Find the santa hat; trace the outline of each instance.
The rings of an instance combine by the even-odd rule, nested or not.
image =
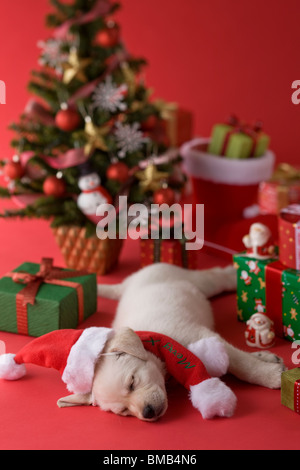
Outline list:
[[[77,393],[87,393],[91,392],[94,375],[95,364],[106,343],[113,335],[113,330],[106,328],[93,327],[83,330],[58,330],[47,334],[37,338],[28,344],[16,354],[5,354],[0,356],[0,378],[8,380],[18,380],[26,374],[26,370],[25,363],[30,363],[58,370],[62,376],[62,379],[70,392]]]
[[[214,337],[200,340],[186,348],[169,337],[158,333],[146,332],[137,332],[145,348],[160,358],[165,363],[168,373],[189,390],[192,403],[201,413],[204,418],[211,418],[215,416],[232,416],[236,405],[236,398],[232,391],[217,377],[211,378],[210,374],[217,376],[226,374],[228,366],[228,357],[224,346]],[[95,367],[98,358],[102,353],[106,343],[114,334],[114,330],[100,327],[93,327],[83,330],[60,330],[49,333],[33,340],[16,354],[5,354],[0,356],[0,378],[8,380],[18,380],[26,374],[25,364],[29,363],[55,369],[59,371],[65,384],[70,392],[83,394],[92,392]]]

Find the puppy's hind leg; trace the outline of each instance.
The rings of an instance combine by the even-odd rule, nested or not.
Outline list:
[[[200,289],[203,294],[208,298],[212,297],[226,291],[235,291],[237,287],[237,274],[236,270],[232,264],[224,268],[216,267],[211,269],[196,271],[190,271],[189,276],[190,276],[189,280]]]
[[[114,300],[119,300],[121,297],[123,290],[123,284],[108,285],[102,284],[98,284],[97,287],[97,292],[98,296]]]

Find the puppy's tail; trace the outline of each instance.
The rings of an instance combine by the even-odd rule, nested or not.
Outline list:
[[[98,296],[111,299],[114,300],[119,300],[122,294],[122,284],[110,285],[97,284],[97,290]]]

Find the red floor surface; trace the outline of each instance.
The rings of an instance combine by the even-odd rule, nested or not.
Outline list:
[[[216,419],[205,422],[189,401],[186,390],[176,383],[169,391],[169,407],[164,417],[156,423],[142,422],[135,418],[117,416],[92,407],[80,407],[60,409],[56,406],[57,399],[68,394],[58,372],[35,366],[28,366],[28,376],[17,382],[0,381],[0,449],[49,449],[140,450],[260,449],[299,449],[300,416],[280,404],[280,390],[271,390],[243,383],[231,376],[227,376],[223,379],[237,395],[238,403],[235,415],[229,419]],[[63,265],[63,260],[47,223],[42,221],[5,221],[0,218],[0,276],[25,261],[39,262],[42,257],[53,257],[56,265]],[[245,325],[236,320],[235,294],[222,295],[212,300],[216,318],[216,330],[235,345],[247,350],[244,340]],[[127,241],[117,269],[109,275],[98,280],[109,283],[118,282],[139,268],[139,241]],[[116,302],[99,298],[98,312],[84,323],[82,327],[97,326],[111,326],[116,306]],[[31,339],[27,337],[0,332],[0,340],[5,342],[7,352],[15,353]],[[291,343],[278,339],[272,351],[284,358],[289,368],[295,367],[291,360],[292,352]],[[199,252],[199,268],[224,264],[224,260]]]

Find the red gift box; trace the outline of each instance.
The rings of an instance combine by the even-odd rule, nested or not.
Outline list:
[[[150,118],[142,124],[142,128],[150,138],[164,143],[169,147],[179,147],[190,140],[193,136],[194,126],[194,116],[190,111],[179,108],[177,104],[173,103],[169,104],[159,100],[156,104],[162,113],[162,119],[158,120],[154,120]]]
[[[286,266],[292,269],[300,270],[300,204],[293,204],[284,209],[280,212],[279,223],[279,253],[280,261]]]
[[[262,182],[259,187],[258,200],[261,214],[271,214],[278,215],[281,209],[288,206],[300,202],[300,175],[298,171],[289,165],[284,163],[279,165],[272,176],[271,180]]]
[[[141,251],[141,266],[144,267],[151,264],[161,262],[170,264],[190,269],[197,269],[197,258],[194,251],[189,251],[185,249],[185,242],[181,240],[142,239],[140,243]]]

